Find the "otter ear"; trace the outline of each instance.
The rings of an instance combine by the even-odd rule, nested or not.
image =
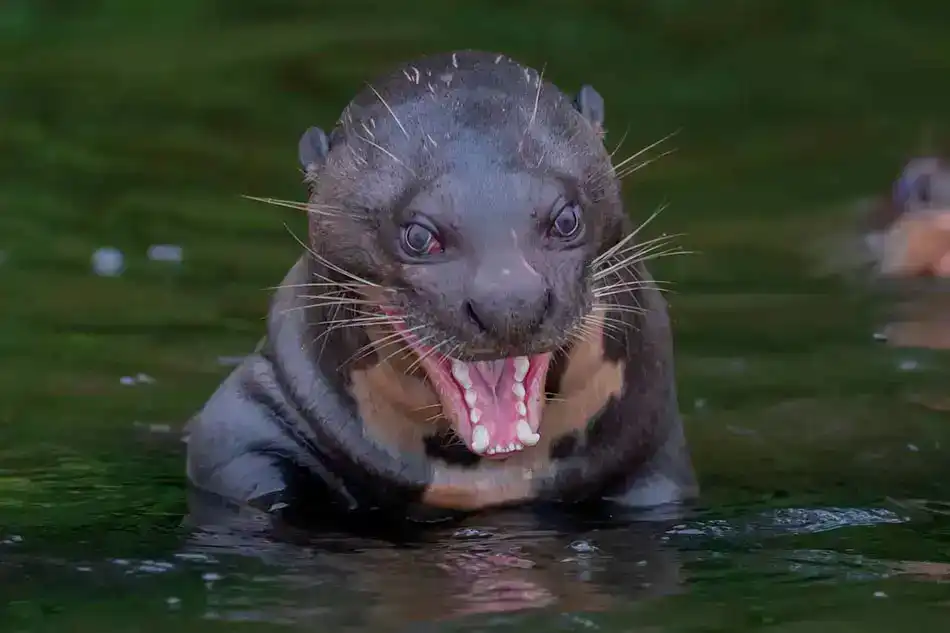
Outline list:
[[[298,159],[305,171],[311,171],[324,165],[326,161],[329,151],[329,143],[326,135],[323,130],[317,127],[311,127],[304,132],[299,141],[298,146]]]
[[[602,97],[591,85],[583,85],[574,100],[575,107],[591,124],[601,136],[605,133],[603,126],[605,115],[605,105]]]

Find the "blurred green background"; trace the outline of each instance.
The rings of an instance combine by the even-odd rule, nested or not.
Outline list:
[[[181,455],[175,433],[230,370],[219,357],[247,354],[262,333],[269,292],[300,252],[285,225],[302,235],[302,214],[249,201],[242,194],[304,199],[295,146],[307,126],[329,127],[364,82],[417,55],[462,47],[501,51],[537,68],[568,93],[589,82],[606,98],[608,146],[626,135],[620,158],[679,129],[661,149],[677,150],[625,181],[630,212],[644,218],[662,201],[671,204],[649,231],[685,233],[679,244],[697,254],[657,262],[654,273],[675,283],[670,299],[677,343],[681,401],[706,498],[710,504],[876,503],[889,497],[947,498],[949,427],[946,412],[919,404],[945,394],[949,365],[940,353],[887,348],[871,338],[889,314],[889,303],[862,283],[824,272],[823,260],[850,249],[856,199],[886,190],[906,158],[946,142],[950,107],[950,4],[912,0],[698,0],[470,2],[334,2],[223,0],[99,1],[4,0],[0,13],[0,526],[94,529],[134,541],[153,527],[143,516],[172,525],[183,512]],[[123,251],[126,269],[116,278],[94,275],[90,257],[105,245]],[[151,244],[180,245],[181,264],[148,261]],[[121,378],[142,372],[155,379],[153,384],[122,385]]]

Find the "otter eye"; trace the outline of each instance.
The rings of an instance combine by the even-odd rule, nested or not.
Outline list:
[[[557,237],[564,238],[570,238],[576,235],[581,227],[580,211],[576,204],[568,204],[561,209],[554,218],[551,227],[551,233]]]
[[[408,223],[402,227],[402,244],[404,248],[410,255],[417,256],[422,256],[434,254],[442,252],[442,245],[431,230],[420,224],[416,223]]]

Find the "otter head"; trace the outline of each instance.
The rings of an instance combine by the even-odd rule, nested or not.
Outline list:
[[[496,459],[538,444],[546,377],[554,354],[571,346],[595,308],[593,273],[598,257],[619,241],[626,227],[618,183],[602,140],[603,102],[593,89],[585,86],[574,101],[568,98],[536,72],[500,55],[461,51],[419,60],[372,84],[348,105],[329,139],[314,127],[301,138],[300,157],[310,184],[310,244],[339,286],[360,296],[358,310],[365,323],[392,329],[372,336],[379,348],[396,341],[416,357],[406,371],[418,371],[442,406],[442,415],[471,452]],[[388,350],[378,355],[393,358]]]
[[[892,201],[901,213],[932,209],[944,209],[950,207],[950,166],[940,157],[923,157],[909,161],[894,184],[892,196]]]

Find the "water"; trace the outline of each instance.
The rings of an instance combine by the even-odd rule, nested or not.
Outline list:
[[[383,631],[841,631],[944,630],[950,611],[950,432],[947,353],[926,345],[945,339],[943,288],[881,290],[855,271],[851,245],[854,201],[887,188],[908,153],[946,136],[950,93],[936,77],[947,71],[950,11],[937,3],[877,2],[657,2],[568,5],[407,2],[358,13],[341,3],[172,1],[151,7],[107,0],[85,6],[13,0],[0,7],[0,533],[0,631],[180,631],[213,629]],[[656,276],[676,282],[670,298],[676,336],[680,399],[703,490],[702,508],[681,523],[565,523],[506,512],[398,543],[336,534],[282,533],[279,538],[205,527],[188,513],[178,430],[261,334],[268,292],[294,260],[303,217],[239,198],[243,194],[300,199],[296,138],[310,124],[330,125],[351,93],[394,59],[459,45],[504,50],[540,67],[567,89],[590,81],[605,95],[611,144],[627,133],[620,156],[678,129],[676,151],[627,180],[631,212],[644,216],[663,200],[671,203],[650,230],[675,233],[695,255],[656,262]]]

